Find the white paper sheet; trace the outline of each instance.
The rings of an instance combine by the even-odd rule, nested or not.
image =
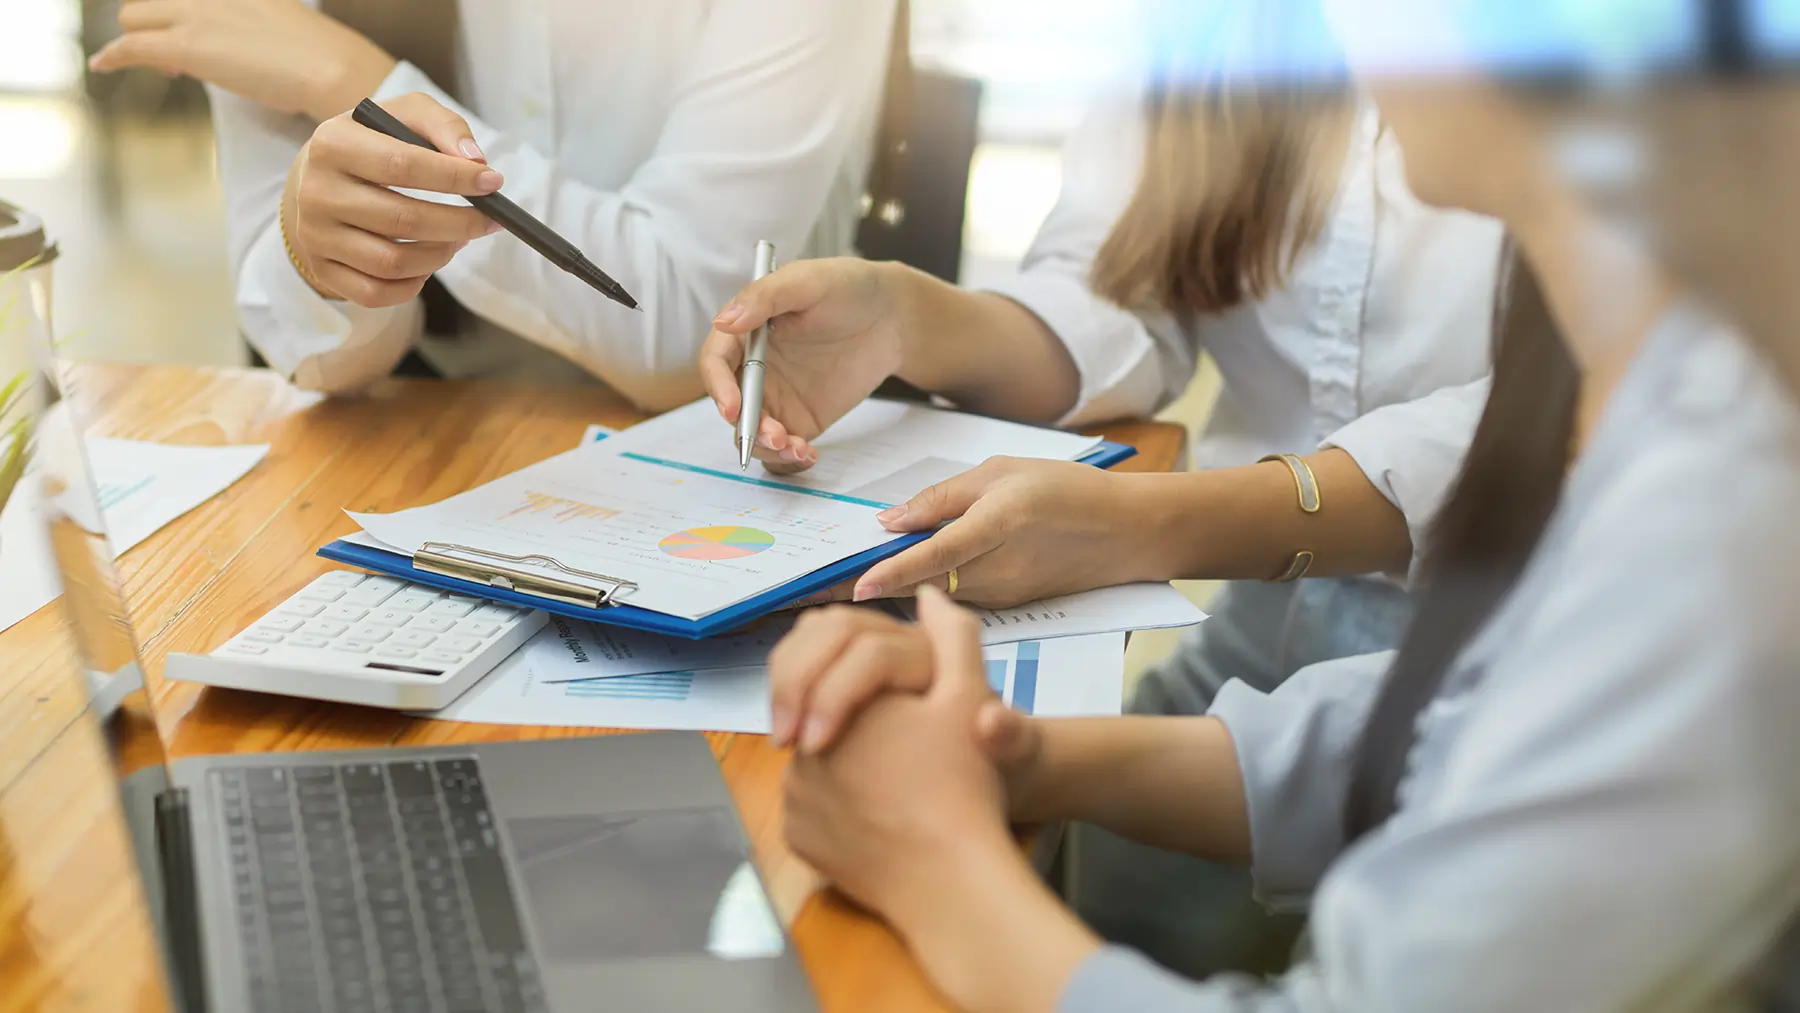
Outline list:
[[[115,556],[123,554],[178,517],[221,492],[247,473],[267,453],[267,445],[210,447],[170,445],[92,437],[87,442],[89,462],[96,478],[99,505]],[[34,472],[19,482],[0,519],[0,630],[4,630],[54,599],[61,592],[38,504],[41,484]],[[63,504],[73,518],[87,526],[96,527],[89,497],[70,495]]]
[[[982,642],[989,645],[1035,639],[1043,639],[1190,626],[1203,622],[1208,616],[1168,583],[1137,583],[1079,593],[1000,610],[974,609],[982,625]],[[896,611],[908,619],[912,617],[912,601],[896,602]]]
[[[635,676],[575,683],[549,683],[533,669],[528,652],[520,650],[454,704],[429,716],[441,719],[500,724],[662,730],[707,730],[766,734],[770,730],[767,670],[759,667]],[[1119,714],[1123,703],[1124,634],[1112,634],[1002,645],[984,649],[988,680],[1010,704],[1040,716],[1057,717]]]
[[[752,477],[782,485],[858,497],[890,505],[905,501],[928,485],[972,468],[993,455],[1074,461],[1099,447],[1097,438],[953,412],[908,402],[868,400],[852,410],[812,443],[819,451],[819,464],[794,477],[758,474],[758,465],[752,464]],[[723,423],[711,401],[701,400],[612,435],[607,442],[611,452],[632,453],[736,476],[740,474],[731,428]]]
[[[568,452],[432,506],[385,515],[350,515],[381,542],[413,549],[433,540],[516,556],[539,554],[581,571],[633,581],[638,585],[620,598],[627,603],[682,618],[699,618],[893,538],[875,520],[870,506],[709,477],[608,452],[612,439]]]
[[[677,671],[706,671],[762,665],[777,642],[790,630],[797,616],[791,613],[767,616],[743,632],[697,641],[555,616],[524,648],[541,680],[550,683],[612,678]],[[1142,584],[1083,593],[1002,610],[975,610],[981,620],[983,646],[1076,636],[1195,625],[1207,616],[1167,584]],[[912,619],[912,599],[866,604],[903,619]]]
[[[435,504],[391,514],[351,514],[368,533],[388,544],[414,549],[427,542],[451,543],[516,556],[539,554],[578,570],[637,582],[622,601],[677,617],[698,619],[893,538],[872,517],[880,508],[906,499],[923,487],[995,455],[1066,459],[1084,455],[1096,440],[911,405],[867,401],[820,439],[822,465],[803,477],[781,478],[739,471],[729,435],[709,403],[700,402]]]
[[[104,515],[107,533],[116,554],[136,546],[175,519],[232,485],[266,456],[268,445],[188,446],[91,437],[87,442],[89,464],[96,478],[98,503]],[[82,497],[71,497],[68,512],[79,520]]]
[[[770,617],[745,631],[697,641],[551,615],[548,624],[522,648],[532,667],[545,682],[556,683],[684,671],[706,671],[762,665],[770,651],[791,626],[791,617]]]

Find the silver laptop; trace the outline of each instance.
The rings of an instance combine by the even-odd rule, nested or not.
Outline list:
[[[163,948],[176,1007],[188,1011],[684,1011],[725,1006],[748,1011],[813,1010],[814,1002],[749,858],[747,842],[712,754],[699,733],[664,733],[449,747],[196,757],[169,762],[158,735],[127,610],[120,593],[82,444],[78,410],[51,376],[43,376],[37,459],[66,612],[80,651],[94,715],[110,748],[141,877]],[[46,351],[39,356],[40,372],[58,372]]]

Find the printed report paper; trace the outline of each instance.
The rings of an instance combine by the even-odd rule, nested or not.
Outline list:
[[[970,608],[981,624],[983,645],[1117,632],[1185,627],[1199,624],[1209,617],[1170,584],[1144,582],[1105,588],[1034,602],[1008,609]],[[912,599],[895,600],[891,607],[895,613],[910,620],[914,617]]]
[[[626,603],[686,619],[700,618],[894,538],[873,519],[876,512],[995,455],[1073,460],[1099,444],[1090,438],[906,404],[869,400],[816,440],[822,463],[805,475],[788,477],[739,470],[727,427],[709,402],[699,402],[430,506],[388,514],[351,514],[369,535],[397,551],[412,552],[430,541],[515,556],[542,555],[588,575],[596,588],[618,579],[637,585],[619,596]],[[480,554],[451,550],[479,563]]]
[[[170,522],[230,486],[259,462],[268,450],[267,445],[215,446],[181,446],[97,437],[86,440],[88,456],[97,484],[97,498],[115,556],[122,555]],[[11,626],[53,600],[60,592],[39,506],[42,483],[33,471],[18,483],[0,518],[0,631]],[[89,496],[68,496],[62,505],[77,522],[97,530]]]
[[[526,650],[515,653],[455,703],[429,715],[441,719],[483,723],[569,727],[720,731],[765,734],[769,732],[769,689],[766,669],[759,666],[700,672],[675,672],[569,683],[548,681],[533,665]],[[1045,717],[1117,716],[1122,710],[1125,637],[1121,632],[1098,635],[1004,644],[984,648],[984,673],[990,687],[1016,709]]]
[[[798,615],[788,613],[765,616],[744,630],[699,641],[556,616],[524,648],[538,677],[545,682],[569,682],[681,671],[706,671],[762,665],[775,645],[792,627]],[[1136,584],[1081,593],[1000,610],[973,609],[981,624],[981,639],[984,646],[1105,633],[1192,626],[1207,616],[1168,584]],[[861,605],[910,621],[913,617],[913,599],[891,599]]]

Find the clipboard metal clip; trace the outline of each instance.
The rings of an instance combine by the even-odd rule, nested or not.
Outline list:
[[[640,587],[635,582],[570,567],[551,557],[539,554],[513,555],[451,543],[427,541],[412,555],[415,569],[559,602],[593,608],[614,605],[620,592]],[[597,587],[542,571],[504,565],[506,563],[541,563],[563,573],[602,585]],[[495,561],[490,563],[471,561],[463,556],[473,556]]]

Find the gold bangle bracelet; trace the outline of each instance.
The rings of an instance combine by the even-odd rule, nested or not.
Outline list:
[[[1306,462],[1295,454],[1272,454],[1261,458],[1257,463],[1280,462],[1287,466],[1294,480],[1300,509],[1306,514],[1317,514],[1322,506],[1322,499],[1316,477]],[[1269,580],[1274,583],[1292,582],[1302,578],[1309,570],[1315,556],[1313,551],[1304,549],[1297,552],[1280,574]]]
[[[286,215],[286,201],[284,197],[278,206],[278,225],[284,249],[292,265],[303,281],[316,292],[326,298],[335,298],[327,288],[323,286],[302,261],[291,242]]]
[[[1301,458],[1293,454],[1272,454],[1259,459],[1258,463],[1281,462],[1287,466],[1294,479],[1301,510],[1309,514],[1316,513],[1321,509],[1322,501],[1319,487],[1316,478],[1309,465]]]

